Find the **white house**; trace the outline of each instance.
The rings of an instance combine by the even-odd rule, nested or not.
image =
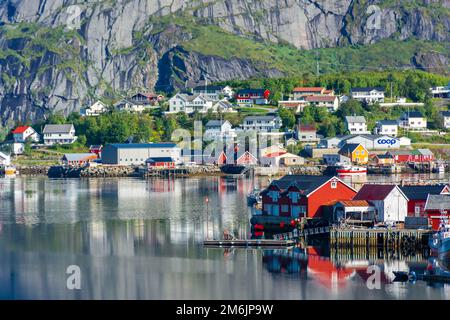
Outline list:
[[[230,112],[236,113],[237,111],[233,109],[233,107],[231,103],[225,99],[218,101],[213,103],[213,105],[212,109],[215,111],[225,113],[232,113]]]
[[[282,126],[282,121],[280,117],[275,115],[271,116],[249,116],[243,119],[243,123],[241,126],[244,131],[248,131],[251,130],[259,132],[271,132],[278,131]]]
[[[187,114],[191,114],[197,111],[200,113],[206,113],[213,108],[213,101],[201,95],[177,94],[169,100],[169,113],[173,113],[184,112]]]
[[[11,162],[10,156],[5,154],[6,153],[0,152],[0,166],[8,166],[12,163]]]
[[[395,120],[382,120],[377,122],[374,131],[375,134],[393,136],[391,137],[396,137],[398,134],[398,122]]]
[[[40,138],[39,134],[31,127],[29,126],[19,126],[12,131],[14,143],[24,143],[28,140],[34,142],[39,142]]]
[[[441,116],[443,120],[443,127],[447,129],[450,129],[450,111],[442,111],[441,114]]]
[[[446,86],[438,86],[430,88],[430,91],[433,97],[436,98],[445,98],[450,97],[450,83]]]
[[[399,222],[404,222],[408,211],[408,198],[397,185],[367,184],[365,184],[355,196],[353,200],[366,200],[376,208],[377,214],[377,221],[390,223]]]
[[[347,116],[345,121],[347,130],[352,134],[368,134],[367,125],[365,117],[361,116]]]
[[[373,103],[380,102],[380,103],[384,102],[385,96],[385,92],[384,88],[380,87],[364,87],[362,88],[352,88],[351,90],[351,94],[352,98],[361,102],[366,103]]]
[[[114,108],[118,109],[120,111],[135,113],[141,113],[150,108],[151,106],[152,105],[142,102],[137,102],[127,99],[123,99],[114,105]]]
[[[59,125],[49,124],[44,127],[43,133],[44,145],[65,144],[72,144],[77,140],[77,136],[75,134],[75,129],[73,124],[67,124]]]
[[[104,113],[108,111],[108,109],[106,105],[103,102],[99,101],[98,101],[94,103],[94,104],[87,108],[82,111],[82,115],[89,116],[97,116]]]
[[[221,98],[225,98],[229,99],[233,97],[234,93],[232,88],[229,86],[198,86],[194,88],[193,89],[193,94],[196,95],[200,95],[204,96],[210,100],[220,100]]]
[[[227,138],[236,137],[236,135],[235,131],[232,127],[231,123],[229,121],[213,120],[209,120],[205,127],[204,140],[208,141],[215,140],[219,138]]]
[[[327,95],[313,95],[305,97],[305,101],[310,105],[317,107],[319,107],[326,108],[328,112],[333,112],[338,110],[339,104],[339,99],[337,96]]]
[[[400,127],[409,129],[414,130],[423,130],[427,128],[427,119],[423,116],[421,112],[415,111],[409,111],[404,113],[403,113],[399,120],[399,125]]]

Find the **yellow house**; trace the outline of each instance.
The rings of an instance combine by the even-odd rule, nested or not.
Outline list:
[[[369,153],[365,147],[360,144],[347,144],[343,146],[339,152],[339,154],[349,158],[353,163],[360,164],[367,164],[369,159]]]

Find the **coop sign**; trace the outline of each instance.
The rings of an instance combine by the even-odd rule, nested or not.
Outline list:
[[[378,139],[377,142],[378,144],[383,145],[389,145],[391,146],[396,144],[398,140],[394,139]]]

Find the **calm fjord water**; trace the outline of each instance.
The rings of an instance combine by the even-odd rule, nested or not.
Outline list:
[[[169,180],[114,179],[72,179],[52,180],[41,177],[22,177],[11,179],[0,179],[0,299],[450,299],[449,285],[405,284],[392,283],[392,270],[424,270],[431,261],[418,255],[410,258],[348,261],[344,259],[335,262],[322,248],[313,248],[277,251],[204,249],[201,243],[206,235],[206,226],[217,238],[226,227],[242,238],[248,236],[250,211],[246,206],[246,194],[253,189],[253,181],[244,179],[234,180],[212,177]],[[81,270],[81,290],[70,291],[66,287],[66,267],[77,264]],[[369,290],[366,285],[367,267],[374,264],[381,266],[381,289]],[[207,206],[210,219],[206,225]],[[267,184],[267,178],[257,182]],[[208,207],[205,201],[206,196],[209,200]]]

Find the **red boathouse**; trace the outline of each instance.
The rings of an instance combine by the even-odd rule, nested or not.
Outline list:
[[[304,217],[311,218],[322,218],[324,206],[328,205],[331,201],[350,200],[356,195],[356,191],[337,177],[315,176],[289,175],[274,181],[261,193],[263,206],[262,215],[298,218]]]

